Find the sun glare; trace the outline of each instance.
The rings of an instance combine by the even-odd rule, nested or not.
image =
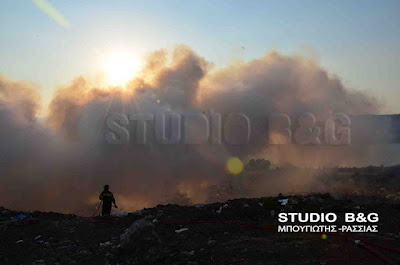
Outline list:
[[[110,85],[118,85],[122,86],[126,84],[130,80],[136,76],[139,71],[141,67],[141,63],[140,59],[136,56],[128,53],[120,52],[114,53],[110,55],[106,61],[105,67],[105,71],[107,76],[107,80]]]

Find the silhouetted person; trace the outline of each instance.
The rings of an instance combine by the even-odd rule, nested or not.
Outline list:
[[[109,186],[107,185],[105,185],[103,190],[99,197],[99,199],[103,201],[102,211],[102,215],[104,216],[106,215],[110,215],[112,206],[112,202],[114,204],[115,208],[119,208],[116,205],[114,197],[112,192],[109,191]]]

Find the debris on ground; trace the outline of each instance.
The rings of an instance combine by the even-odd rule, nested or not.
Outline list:
[[[398,248],[400,241],[399,227],[400,219],[400,212],[394,208],[395,202],[388,198],[348,195],[334,196],[330,194],[309,194],[303,195],[239,199],[235,199],[222,203],[205,204],[201,207],[170,205],[159,205],[153,208],[143,209],[139,215],[137,211],[121,217],[116,216],[88,218],[64,214],[35,212],[30,218],[38,219],[37,223],[28,226],[8,225],[6,229],[1,230],[2,236],[0,243],[0,264],[107,264],[112,265],[139,264],[266,264],[266,259],[271,264],[378,264],[381,260],[353,243],[360,238],[392,248]],[[294,233],[280,233],[251,226],[256,225],[276,228],[279,224],[277,216],[280,212],[307,212],[311,210],[317,212],[334,212],[340,215],[346,212],[375,212],[379,214],[379,233],[350,234],[356,238],[351,240],[330,235],[321,238],[320,234]],[[386,251],[383,253],[396,263],[400,263],[400,256]],[[0,217],[15,216],[20,213],[10,211],[2,215],[0,210]],[[279,203],[280,199],[288,199],[286,206]],[[237,225],[247,222],[250,226]],[[147,220],[143,218],[149,216],[154,218]]]
[[[103,243],[99,243],[99,246],[102,247],[107,247],[112,245],[113,244],[109,241]]]
[[[30,215],[24,214],[19,214],[17,215],[12,217],[11,220],[21,220],[30,218]]]
[[[177,233],[182,233],[182,232],[190,230],[187,228],[182,228],[174,231]]]
[[[288,204],[288,199],[279,199],[278,202],[281,203],[282,206],[284,206]]]

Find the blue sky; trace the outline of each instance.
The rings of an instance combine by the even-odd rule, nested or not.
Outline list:
[[[28,80],[37,83],[43,90],[47,101],[56,87],[68,83],[77,75],[92,76],[104,70],[99,60],[101,56],[109,50],[120,47],[140,55],[159,48],[169,48],[176,44],[188,44],[200,55],[219,66],[224,66],[235,60],[250,60],[264,55],[267,51],[274,49],[284,54],[296,53],[315,58],[329,72],[339,76],[346,86],[354,89],[370,91],[374,95],[387,102],[392,112],[400,113],[400,108],[397,103],[400,99],[399,85],[400,77],[400,1],[251,1],[72,1],[49,1],[71,23],[69,28],[63,28],[43,13],[30,1],[22,1],[2,0],[0,11],[0,73],[19,80]]]

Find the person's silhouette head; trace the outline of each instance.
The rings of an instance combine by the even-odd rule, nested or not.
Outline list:
[[[105,191],[108,191],[109,189],[109,185],[105,185],[104,188]]]

